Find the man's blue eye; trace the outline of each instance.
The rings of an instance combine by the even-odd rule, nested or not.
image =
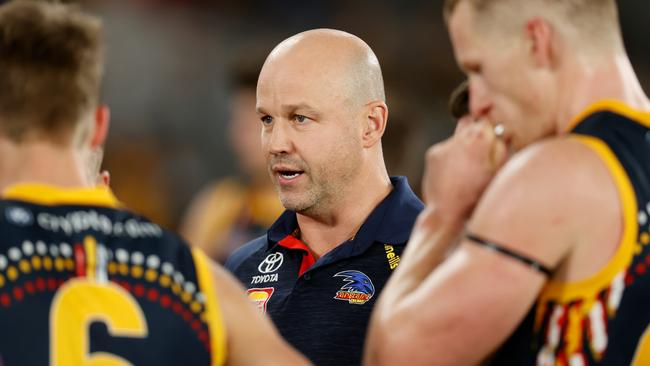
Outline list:
[[[308,118],[302,115],[297,115],[296,114],[295,119],[298,123],[304,123],[307,119]]]
[[[265,116],[261,117],[262,124],[271,124],[273,122],[273,118],[270,116]]]

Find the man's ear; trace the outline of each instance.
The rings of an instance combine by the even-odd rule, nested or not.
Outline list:
[[[91,148],[94,149],[102,146],[104,143],[107,137],[110,121],[110,110],[106,105],[102,104],[97,107],[95,111],[94,126],[92,133],[91,140]]]
[[[388,107],[384,102],[378,101],[369,103],[366,107],[367,111],[362,140],[363,140],[363,146],[367,148],[375,145],[380,141],[384,133],[387,124],[388,116]]]
[[[545,19],[537,17],[530,20],[525,24],[525,35],[530,45],[530,53],[537,67],[542,67],[549,68],[553,67],[557,51],[555,43],[556,41],[553,29],[550,23]]]

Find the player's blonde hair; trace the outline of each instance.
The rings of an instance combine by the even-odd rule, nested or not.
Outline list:
[[[444,17],[447,22],[460,3],[465,2],[470,4],[475,11],[477,23],[485,29],[496,29],[503,30],[520,29],[524,22],[534,17],[540,17],[552,23],[555,28],[575,38],[580,44],[582,49],[599,49],[615,47],[622,47],[622,41],[616,0],[474,0],[444,0]]]

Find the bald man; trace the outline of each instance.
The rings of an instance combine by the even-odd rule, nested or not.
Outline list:
[[[367,365],[476,365],[492,355],[494,365],[650,365],[650,232],[650,102],[640,86],[624,49],[615,0],[527,0],[524,7],[520,0],[447,0],[444,9],[457,61],[469,78],[470,112],[478,122],[461,125],[453,137],[429,150],[424,188],[427,207],[420,218],[399,270],[391,279],[377,305],[368,337]],[[499,123],[504,129],[501,139],[496,137],[493,128]],[[500,170],[506,148],[513,154]]]
[[[341,31],[321,29],[301,33],[282,42],[269,54],[259,77],[257,92],[257,109],[261,122],[263,148],[271,177],[286,210],[264,236],[253,241],[231,256],[226,265],[248,289],[249,298],[263,311],[269,314],[284,337],[318,365],[359,365],[369,316],[376,299],[390,275],[397,266],[417,215],[423,207],[403,177],[389,178],[382,154],[381,139],[387,125],[388,114],[379,62],[370,47],[359,38]]]

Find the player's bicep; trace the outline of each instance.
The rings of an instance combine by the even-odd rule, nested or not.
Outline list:
[[[532,262],[553,272],[566,257],[574,245],[577,231],[574,219],[579,212],[572,203],[576,200],[575,185],[571,183],[565,167],[557,164],[557,146],[549,148],[550,142],[533,147],[515,156],[497,175],[481,198],[468,225],[468,232],[504,250],[501,254],[516,259],[517,254],[524,261]],[[516,253],[511,256],[507,252]]]
[[[425,313],[424,319],[417,325],[422,328],[423,349],[435,349],[441,364],[475,364],[482,361],[478,355],[490,354],[508,337],[527,313],[546,280],[544,275],[519,262],[503,256],[498,253],[463,240],[454,252],[418,289],[413,303],[430,304],[424,309],[412,310]]]

